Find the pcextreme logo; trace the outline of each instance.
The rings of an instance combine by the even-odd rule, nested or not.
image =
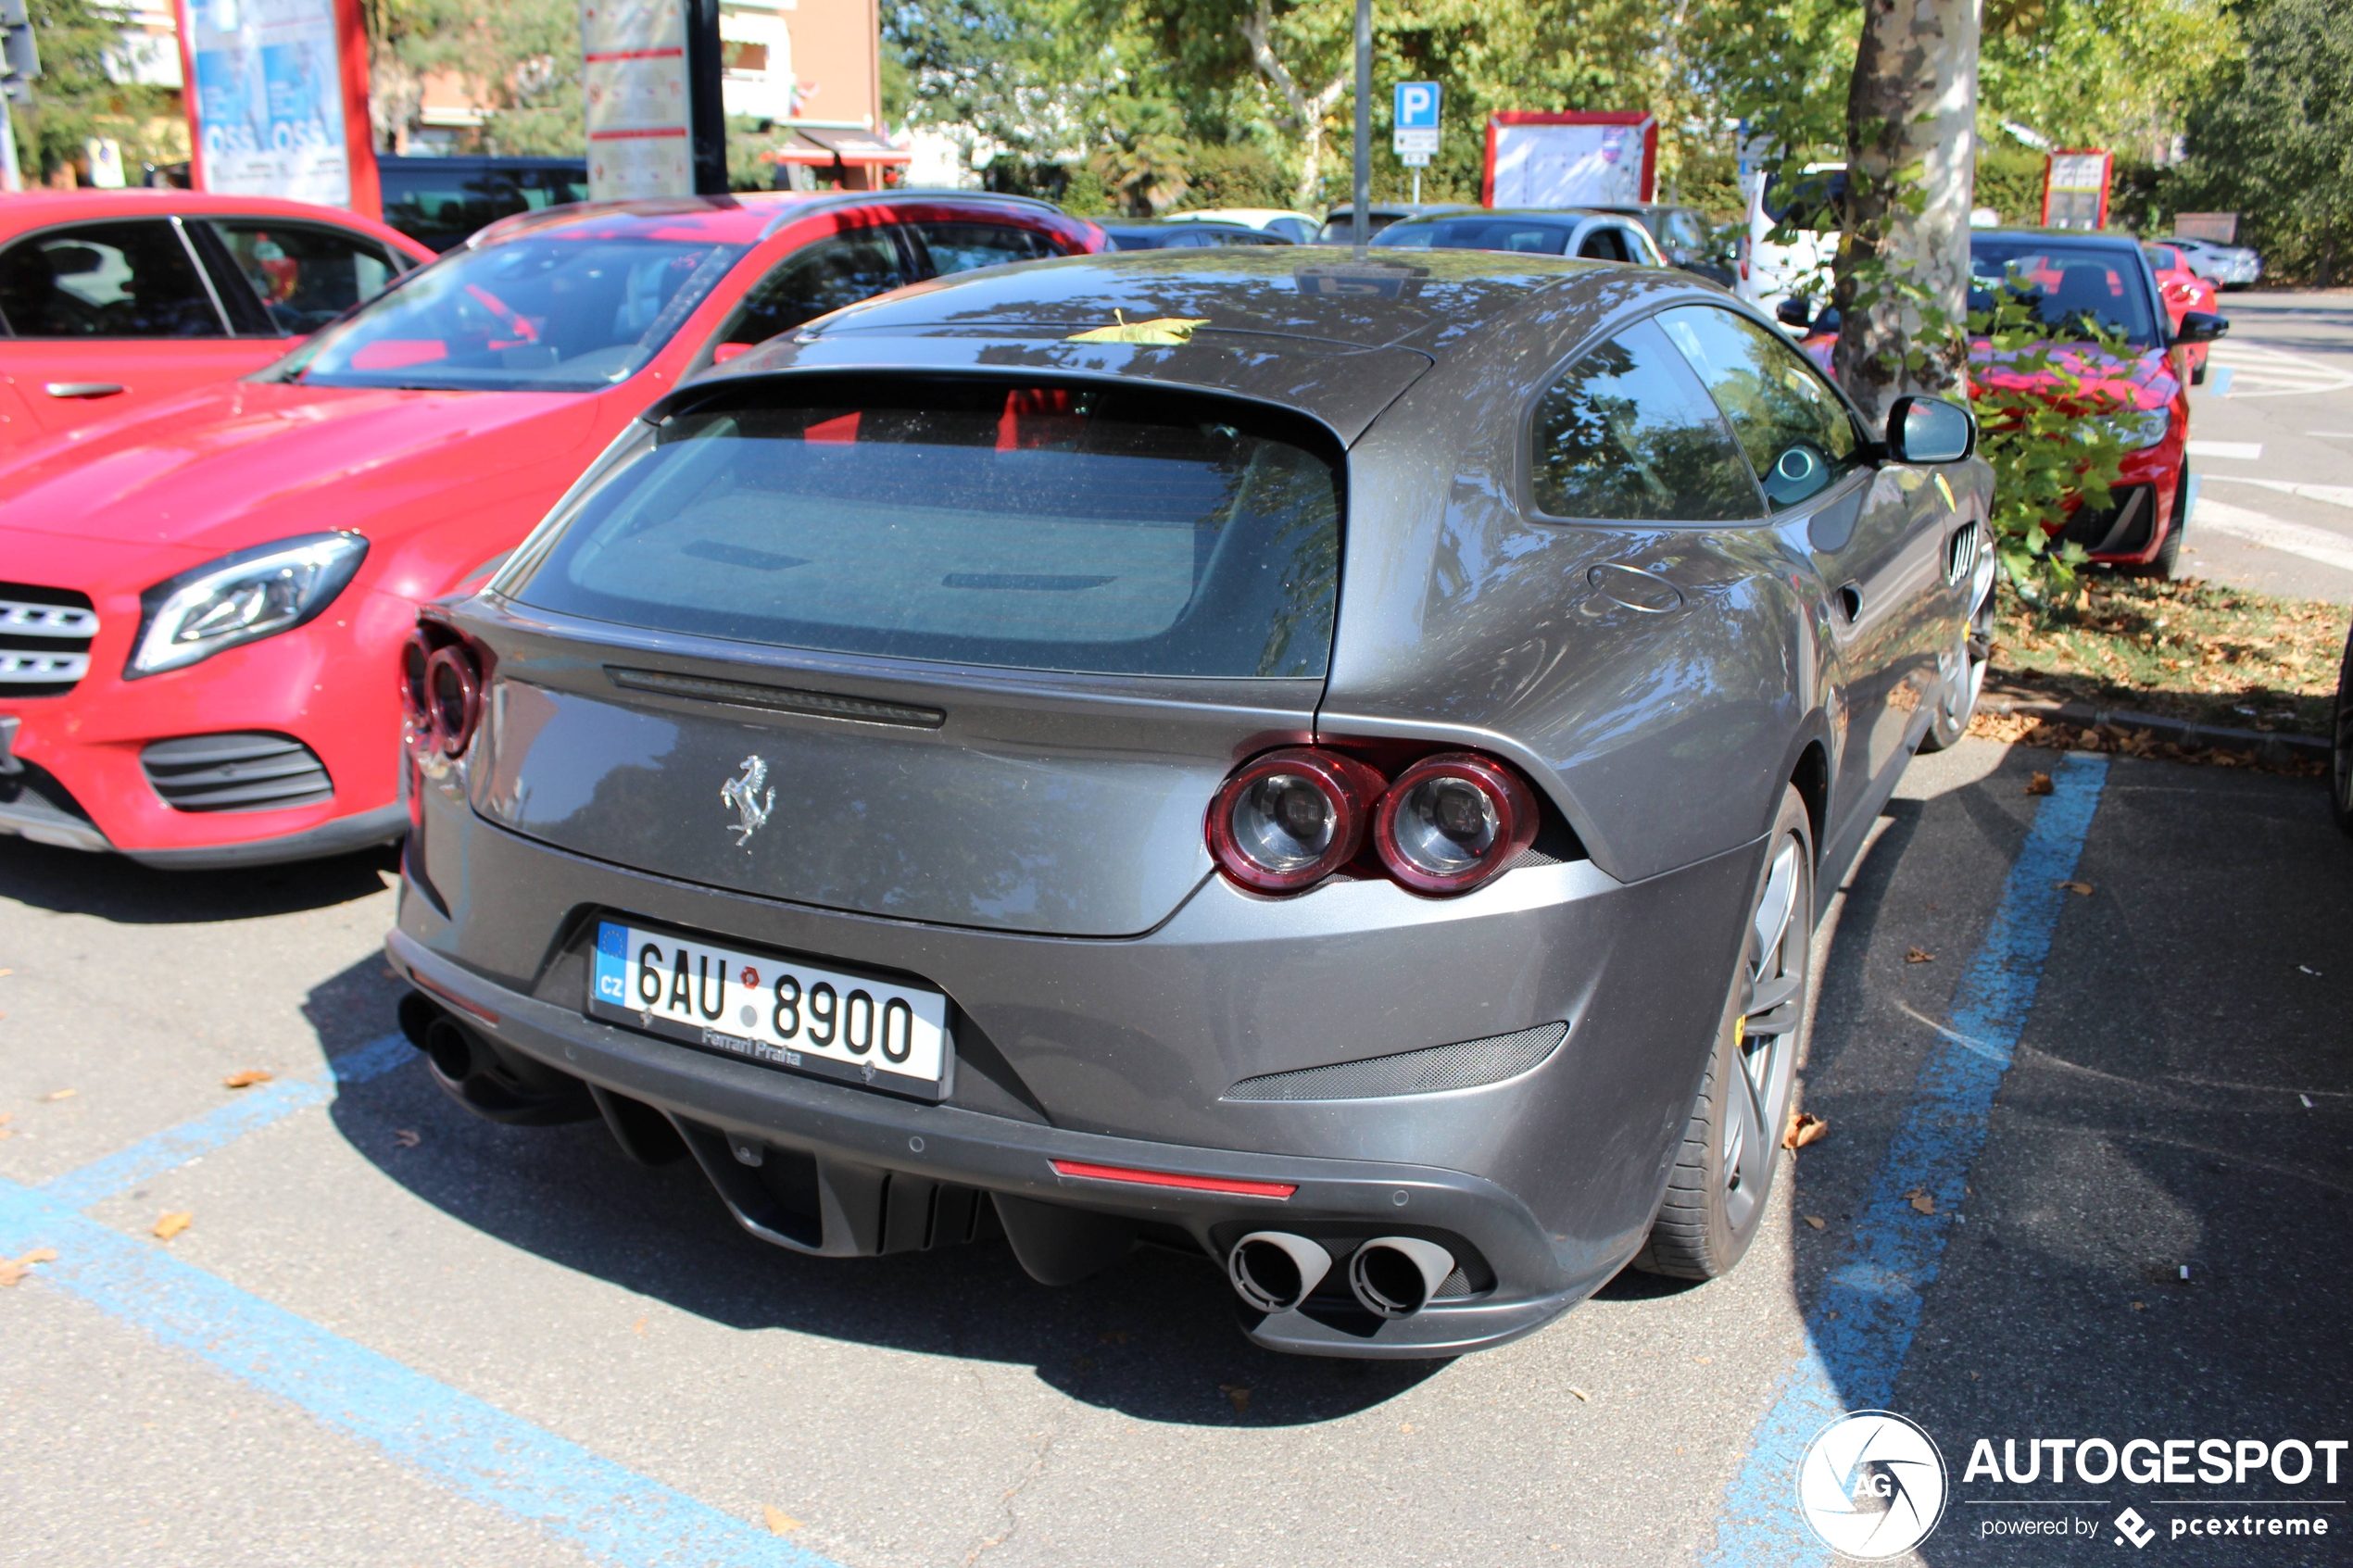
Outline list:
[[[1842,1556],[1867,1561],[1884,1560],[1908,1551],[1933,1532],[1944,1511],[1948,1492],[1947,1474],[1941,1454],[1925,1430],[1905,1417],[1882,1410],[1853,1412],[1827,1425],[1810,1443],[1799,1467],[1796,1501],[1809,1526],[1824,1543]]]

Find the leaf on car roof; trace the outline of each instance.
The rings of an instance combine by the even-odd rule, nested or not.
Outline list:
[[[1117,343],[1148,345],[1176,345],[1189,343],[1196,329],[1209,323],[1208,319],[1159,318],[1133,323],[1126,322],[1122,311],[1116,311],[1117,324],[1071,334],[1065,341],[1076,343]]]
[[[273,1080],[274,1074],[268,1069],[247,1069],[232,1073],[223,1079],[223,1086],[233,1090],[242,1089]]]
[[[161,1215],[153,1227],[153,1233],[158,1239],[168,1241],[187,1229],[193,1223],[193,1213],[189,1211],[171,1211]]]
[[[13,1260],[0,1259],[0,1286],[14,1287],[32,1265],[56,1260],[58,1255],[55,1248],[44,1247],[34,1248]]]

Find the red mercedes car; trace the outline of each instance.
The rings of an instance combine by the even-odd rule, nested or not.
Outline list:
[[[421,604],[480,578],[513,547],[631,419],[684,376],[812,319],[889,289],[948,272],[1101,248],[1101,232],[1042,203],[975,194],[783,194],[562,207],[504,220],[257,372],[0,456],[0,832],[178,868],[255,863],[331,854],[397,838],[408,820],[399,794],[397,652]]]
[[[334,208],[296,202],[171,190],[31,192],[0,199],[0,451],[187,390],[232,380],[271,363],[296,341],[377,294],[403,273],[434,259],[435,253],[382,223]]]
[[[1990,309],[2002,291],[2031,305],[2048,333],[2038,348],[2065,363],[2106,410],[2098,415],[2125,447],[2108,507],[2073,510],[2057,537],[2081,546],[2093,559],[2133,573],[2173,576],[2187,522],[2189,490],[2186,445],[2190,412],[2186,351],[2223,335],[2229,322],[2211,313],[2189,310],[2173,319],[2142,245],[2129,236],[2060,232],[1979,230],[1970,234],[1971,314]],[[1981,339],[1971,344],[1970,374],[1976,392],[2003,387],[2051,400],[2059,395],[2048,374],[2027,370]],[[2117,345],[2114,353],[2095,341],[2095,333]]]

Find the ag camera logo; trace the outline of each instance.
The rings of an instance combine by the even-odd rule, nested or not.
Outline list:
[[[1872,1562],[1894,1557],[1912,1549],[1937,1528],[1948,1498],[1948,1476],[1940,1452],[1925,1430],[1905,1417],[1884,1411],[1863,1411],[1842,1417],[1815,1436],[1800,1464],[1796,1488],[1799,1510],[1811,1529],[1831,1549],[1843,1557]]]

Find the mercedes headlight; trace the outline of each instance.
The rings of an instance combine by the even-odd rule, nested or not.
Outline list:
[[[2161,408],[2131,411],[2102,417],[2096,421],[2101,429],[2117,439],[2126,450],[2134,450],[2155,445],[2164,439],[2170,428],[2170,409]]]
[[[157,584],[142,594],[142,623],[124,678],[134,679],[194,664],[222,651],[298,627],[322,612],[350,581],[366,555],[369,542],[356,533],[333,533],[304,535],[239,551]]]

